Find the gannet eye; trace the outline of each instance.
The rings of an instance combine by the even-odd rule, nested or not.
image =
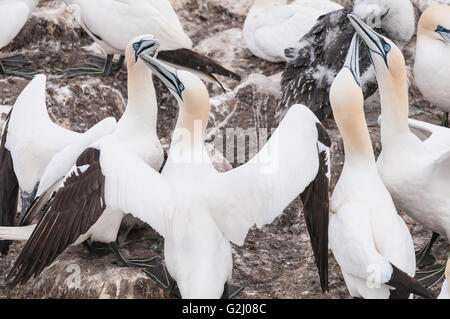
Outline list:
[[[183,83],[180,82],[178,86],[179,86],[179,91],[182,92],[183,92],[185,88],[183,84]]]
[[[442,25],[438,25],[436,31],[439,32],[445,32],[446,30]]]
[[[390,52],[391,48],[392,47],[388,44],[386,42],[383,46],[383,48],[386,53]]]
[[[141,43],[139,42],[135,42],[133,45],[133,49],[136,51],[138,51],[140,47]]]

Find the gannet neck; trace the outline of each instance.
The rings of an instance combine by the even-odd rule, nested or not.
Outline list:
[[[207,125],[209,116],[209,96],[207,90],[202,81],[198,78],[193,76],[187,72],[183,72],[183,77],[188,79],[183,80],[183,83],[187,83],[185,92],[183,94],[183,99],[180,103],[180,111],[176,126],[176,130],[185,131],[193,146],[203,145]]]
[[[128,101],[126,110],[122,118],[119,123],[122,122],[122,119],[129,121],[133,121],[133,123],[142,127],[145,127],[156,134],[157,112],[157,99],[152,77],[152,72],[140,61],[139,61],[133,65],[128,67],[128,78],[127,82],[128,92]]]
[[[380,93],[382,117],[381,130],[381,139],[383,145],[387,145],[397,137],[403,136],[410,132],[408,124],[409,108],[408,88],[405,64],[404,63],[404,59],[402,58],[403,63],[397,63],[395,66],[392,62],[390,72],[378,74],[378,80]]]
[[[334,81],[330,90],[330,101],[335,119],[344,142],[345,158],[346,164],[361,164],[375,167],[376,164],[370,137],[365,117],[363,105],[364,101],[362,91],[355,81],[351,72],[348,68],[343,68]]]

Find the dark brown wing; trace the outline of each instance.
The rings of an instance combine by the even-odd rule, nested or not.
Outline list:
[[[44,268],[50,265],[64,250],[92,227],[102,214],[105,208],[104,190],[105,178],[102,173],[99,160],[100,150],[89,148],[78,157],[76,164],[77,168],[65,179],[63,187],[58,190],[47,206],[47,210],[30,237],[15,263],[6,280],[13,284],[24,283],[32,276],[38,276]]]
[[[299,41],[299,48],[290,48],[286,50],[286,56],[289,60],[281,80],[282,96],[277,111],[277,119],[281,120],[289,108],[295,104],[303,104],[309,107],[320,120],[332,115],[331,107],[329,103],[329,91],[331,84],[338,72],[342,69],[348,49],[355,31],[346,15],[352,12],[354,7],[350,6],[343,9],[331,12],[320,17],[313,28]],[[371,65],[369,53],[366,47],[361,44],[360,55],[360,64],[363,74]],[[363,83],[365,96],[369,96],[375,92],[377,87],[374,78],[367,83]]]
[[[204,73],[209,76],[216,75],[221,75],[239,81],[242,79],[238,74],[226,69],[220,65],[215,61],[205,56],[193,51],[188,49],[182,48],[182,49],[162,51],[158,52],[158,59],[183,67],[184,67]]]
[[[300,195],[304,205],[303,210],[306,223],[309,234],[317,268],[318,268],[321,287],[323,292],[328,291],[328,236],[329,214],[329,180],[327,176],[328,170],[326,150],[319,153],[320,168],[314,181],[306,188],[304,192]],[[317,124],[319,132],[319,141],[327,147],[331,147],[331,142],[325,129],[322,125]]]
[[[0,226],[13,226],[15,217],[17,210],[18,195],[19,187],[17,178],[14,171],[12,158],[10,151],[5,147],[8,130],[9,122],[12,111],[12,108],[7,116],[1,140],[0,151],[0,197],[1,202],[0,205]],[[11,241],[0,241],[0,252],[3,256],[7,254]]]

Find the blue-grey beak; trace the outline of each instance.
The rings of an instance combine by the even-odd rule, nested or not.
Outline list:
[[[185,88],[183,84],[178,77],[177,70],[159,61],[153,57],[145,54],[140,56],[141,58],[153,72],[159,78],[160,78],[170,91],[171,91],[178,97],[182,100],[182,93]]]
[[[445,42],[450,42],[450,29],[448,29],[442,26],[443,25],[438,25],[435,31],[435,32],[439,34]]]
[[[159,48],[160,44],[158,40],[159,39],[154,38],[152,39],[148,39],[142,40],[133,44],[133,48],[135,52],[135,61],[137,62],[138,58],[143,54],[145,54],[151,56],[155,56]]]
[[[376,32],[365,23],[358,17],[349,13],[348,17],[351,23],[355,29],[369,49],[372,54],[376,54],[382,57],[388,69],[389,67],[387,57],[388,53],[390,52],[392,48],[390,44],[385,41],[384,37]]]
[[[353,76],[356,83],[361,87],[360,70],[359,58],[360,38],[358,34],[359,33],[355,33],[351,42],[346,58],[344,65],[344,67],[348,68],[351,72]]]

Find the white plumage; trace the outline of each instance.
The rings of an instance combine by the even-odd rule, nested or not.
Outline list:
[[[185,32],[176,14],[168,0],[66,0],[64,1],[74,9],[74,16],[86,32],[105,50],[106,54],[116,54],[123,55],[126,47],[129,42],[138,35],[147,34],[151,34],[159,39],[161,46],[161,50],[171,50],[183,48],[192,49],[192,42]]]
[[[393,274],[393,264],[411,277],[415,276],[415,256],[412,238],[406,225],[397,212],[391,197],[378,173],[363,108],[363,95],[360,87],[358,55],[359,42],[354,36],[344,68],[338,74],[331,87],[330,100],[336,122],[344,140],[345,154],[344,167],[332,196],[330,204],[331,212],[329,230],[330,247],[340,267],[350,295],[354,297],[369,299],[386,299],[390,297],[391,291],[388,285]]]
[[[110,133],[115,128],[116,122],[113,118],[104,119],[82,134],[63,128],[52,122],[47,111],[45,98],[46,90],[46,76],[38,75],[26,86],[17,99],[12,109],[8,125],[5,147],[11,153],[14,169],[23,199],[22,215],[27,207],[26,203],[33,199],[39,182],[47,166],[55,155],[69,145],[82,142],[92,143],[102,136]],[[73,165],[75,157],[70,163]]]
[[[297,0],[288,4],[286,0],[255,0],[246,18],[243,30],[244,39],[247,46],[253,54],[265,60],[272,62],[281,62],[286,61],[285,53],[285,49],[297,46],[297,42],[314,26],[318,17],[331,11],[337,10],[343,8],[339,4],[328,0]]]
[[[0,30],[2,30],[0,34],[0,49],[6,46],[13,40],[23,27],[31,14],[34,10],[39,0],[3,0],[0,4]]]
[[[442,289],[440,294],[438,297],[438,299],[450,299],[450,287],[449,283],[450,277],[450,257],[449,260],[447,262],[446,270],[445,274],[446,278],[442,286]]]

